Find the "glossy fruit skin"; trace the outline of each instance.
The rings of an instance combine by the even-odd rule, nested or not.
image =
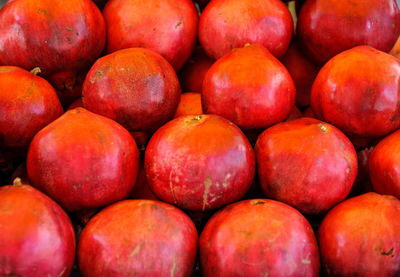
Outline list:
[[[128,197],[133,189],[139,169],[139,156],[137,147],[134,140],[127,130],[112,120],[90,112],[82,108],[77,108],[67,112],[58,119],[40,131],[34,138],[29,148],[27,159],[27,166],[28,176],[33,185],[50,196],[68,211],[73,211],[101,207]]]
[[[277,201],[264,199],[254,199],[238,202],[230,205],[215,214],[207,223],[199,239],[200,258],[203,276],[287,276],[319,276],[320,265],[317,241],[310,225],[304,217],[295,209],[283,203]]]
[[[145,153],[145,162],[146,174],[150,187],[157,197],[164,201],[185,209],[193,211],[202,211],[214,209],[234,201],[241,199],[249,188],[254,176],[255,168],[255,158],[253,149],[247,139],[237,126],[227,120],[215,115],[202,115],[198,116],[185,116],[174,119],[159,129],[150,140]]]
[[[234,48],[242,47],[247,43],[264,45],[276,58],[282,58],[288,49],[293,33],[293,19],[286,5],[279,0],[260,1],[236,0],[212,0],[206,7],[200,17],[199,26],[199,40],[206,53],[214,59],[218,59],[228,53]]]
[[[311,99],[311,105],[317,117],[336,126],[350,137],[372,139],[386,135],[400,127],[400,77],[400,61],[392,56],[367,46],[357,46],[336,56],[323,66],[316,78],[312,88]]]
[[[63,109],[54,89],[46,80],[27,71],[21,68],[12,66],[0,66],[0,148],[5,148],[16,151],[26,151],[31,140],[38,131],[63,114]]]
[[[389,52],[395,43],[400,33],[400,12],[396,4],[395,0],[368,0],[360,1],[344,0],[340,1],[332,0],[307,0],[303,6],[298,17],[297,32],[298,37],[301,44],[306,53],[317,63],[322,64],[341,52],[359,45],[368,45],[384,52]]]
[[[254,44],[235,49],[214,63],[207,73],[203,81],[202,102],[204,112],[208,114],[217,114],[231,121],[237,125],[243,130],[255,130],[264,129],[269,126],[278,122],[285,120],[293,108],[295,99],[295,87],[292,79],[289,73],[285,68],[263,45]]]
[[[142,48],[130,48],[118,51],[103,57],[96,61],[90,70],[85,80],[83,88],[83,99],[84,107],[93,112],[110,118],[118,122],[131,132],[138,131],[154,131],[173,117],[179,103],[181,92],[179,82],[176,73],[166,60],[156,53],[150,50]]]
[[[1,226],[0,243],[0,258],[1,262],[0,271],[0,276],[30,276],[34,277],[51,276],[62,276],[67,277],[71,271],[75,255],[75,235],[72,224],[68,216],[57,203],[39,191],[28,185],[9,185],[0,188],[0,222]]]
[[[21,0],[17,1],[10,1],[0,10],[0,63],[19,66],[29,70],[39,66],[44,76],[66,72],[74,74],[87,67],[101,54],[105,44],[105,29],[104,20],[99,10],[93,2],[88,0],[53,1],[51,0]]]
[[[373,189],[378,193],[392,195],[398,198],[400,197],[400,177],[399,173],[400,161],[400,131],[396,131],[379,142],[370,155],[369,160],[369,174]]]
[[[199,115],[203,114],[202,106],[201,101],[201,93],[189,92],[183,94],[182,93],[180,102],[176,111],[175,114],[174,118],[176,118],[180,116],[193,115]]]
[[[145,0],[147,1],[135,0],[128,1],[122,0],[109,0],[103,12],[107,27],[107,52],[110,53],[121,49],[135,47],[143,47],[155,51],[164,57],[173,67],[177,71],[182,67],[191,54],[196,44],[196,39],[198,23],[198,15],[194,3],[190,0]]]
[[[266,130],[258,137],[255,148],[259,181],[262,188],[268,197],[289,204],[305,214],[322,214],[336,204],[344,200],[349,193],[356,177],[358,168],[356,151],[347,137],[339,130],[331,125],[312,118],[303,118],[278,124]]]
[[[400,246],[400,222],[399,218],[400,210],[400,204],[399,200],[391,196],[381,195],[371,192],[347,200],[334,207],[326,216],[323,220],[318,232],[318,238],[323,268],[327,276],[399,276],[400,272],[399,266],[400,260],[400,256],[398,250]]]
[[[194,224],[186,214],[171,205],[159,201],[145,200],[125,200],[108,207],[92,218],[81,234],[78,247],[78,262],[81,274],[85,277],[97,276],[191,276],[196,255],[198,235]]]

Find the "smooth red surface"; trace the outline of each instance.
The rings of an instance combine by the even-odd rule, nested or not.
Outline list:
[[[295,99],[295,87],[292,79],[289,73],[281,63],[264,47],[258,44],[255,44],[235,49],[214,63],[207,73],[203,81],[202,102],[204,113],[211,114],[217,114],[231,121],[244,130],[255,130],[264,129],[269,126],[278,122],[285,120],[293,108]]]
[[[253,199],[239,202],[232,204],[215,214],[207,223],[199,240],[200,258],[203,276],[221,276],[261,276],[319,276],[320,262],[317,241],[310,225],[304,217],[295,209],[283,203],[271,200],[261,199]]]
[[[369,45],[377,49],[385,52],[389,52],[395,43],[400,33],[400,13],[395,0],[364,0],[360,1],[348,0],[307,0],[303,6],[298,17],[297,29],[296,33],[303,48],[312,59],[321,64],[326,63],[329,59],[343,51],[359,45]]]
[[[177,72],[184,64],[189,57],[195,47],[198,22],[198,15],[194,3],[190,0],[132,0],[128,1],[122,0],[109,0],[104,9],[103,12],[107,27],[107,49],[108,53],[121,49],[135,47],[143,47],[154,51],[158,53],[168,60]]]
[[[83,101],[85,108],[93,112],[110,118],[118,122],[131,132],[138,131],[154,131],[173,117],[179,103],[181,92],[179,82],[175,72],[165,59],[156,53],[150,50],[142,48],[131,48],[118,51],[103,57],[96,61],[90,70],[86,78],[83,88]]]
[[[400,249],[400,201],[394,197],[381,195],[371,192],[347,200],[341,203],[331,210],[323,220],[318,232],[318,239],[322,261],[322,265],[327,276],[400,276],[400,257],[398,249]]]
[[[202,13],[199,23],[199,40],[206,53],[214,59],[218,59],[228,53],[234,48],[242,47],[247,43],[257,43],[265,46],[276,58],[282,58],[288,49],[293,33],[293,19],[286,5],[279,0],[255,0],[251,1],[245,0],[212,0],[206,7]]]
[[[181,94],[181,99],[175,114],[174,118],[181,116],[192,115],[199,115],[203,114],[202,106],[201,101],[201,93],[189,92]]]
[[[241,199],[249,188],[254,176],[255,166],[255,158],[253,150],[247,139],[237,126],[227,120],[215,115],[201,115],[199,116],[187,116],[176,118],[159,129],[152,137],[147,147],[145,155],[145,165],[147,179],[152,190],[161,200],[174,204],[182,208],[194,211],[201,211],[214,209],[234,201]]]
[[[159,201],[143,200],[126,200],[108,207],[92,218],[81,234],[78,247],[78,262],[81,274],[85,277],[96,276],[96,277],[105,276],[191,276],[197,251],[197,243],[198,237],[196,228],[188,216],[178,209],[168,204]]]
[[[53,87],[44,79],[18,67],[8,66],[0,66],[0,148],[2,147],[11,150],[26,151],[31,140],[38,131],[63,114],[63,109]]]
[[[336,126],[351,137],[372,139],[386,135],[400,127],[400,61],[394,57],[390,55],[367,46],[357,46],[336,56],[323,66],[316,78],[312,88],[311,105],[317,117]]]
[[[349,193],[356,177],[358,168],[356,151],[347,137],[339,130],[331,125],[312,118],[302,118],[295,120],[278,124],[266,130],[258,137],[255,148],[259,181],[262,188],[268,197],[287,203],[296,208],[301,212],[307,214],[322,214],[336,204],[344,200]]]
[[[0,262],[1,260],[0,273],[1,276],[30,276],[34,277],[51,276],[68,277],[71,271],[75,255],[75,234],[70,220],[65,212],[51,199],[42,193],[30,186],[26,185],[17,185],[13,186],[9,185],[0,188]]]
[[[58,119],[40,131],[34,138],[29,148],[27,159],[27,166],[28,176],[32,184],[49,195],[68,211],[76,211],[104,206],[129,196],[135,184],[139,168],[139,155],[136,143],[128,131],[114,121],[81,108],[77,108],[67,112]]]

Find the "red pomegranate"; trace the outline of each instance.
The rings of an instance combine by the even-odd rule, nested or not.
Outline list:
[[[262,188],[268,197],[287,203],[306,214],[322,214],[336,204],[344,200],[349,193],[356,177],[358,168],[356,151],[347,137],[339,130],[331,125],[312,118],[303,118],[278,124],[266,130],[258,137],[255,148],[259,181]]]
[[[176,205],[187,210],[200,211],[215,209],[231,202],[241,199],[249,188],[254,176],[255,166],[255,158],[253,150],[247,139],[238,127],[225,119],[215,115],[200,115],[196,116],[182,116],[171,121],[159,129],[150,140],[145,153],[145,164],[147,179],[152,190],[159,199]]]
[[[182,67],[191,54],[195,46],[196,40],[198,21],[198,15],[194,3],[190,0],[132,0],[128,1],[122,0],[109,0],[103,12],[107,27],[107,51],[110,53],[121,49],[135,47],[143,47],[155,51],[164,57],[174,68],[177,72]]]
[[[1,228],[0,237],[0,276],[30,276],[34,277],[53,276],[68,277],[71,271],[75,255],[75,235],[72,224],[66,213],[51,199],[39,191],[30,186],[21,184],[13,186],[9,185],[0,188],[0,224]]]
[[[347,200],[334,207],[326,216],[323,220],[318,232],[318,238],[323,268],[327,276],[400,276],[400,257],[398,249],[400,249],[400,201],[392,196],[381,195],[371,192]]]
[[[203,84],[202,99],[203,110],[206,113],[219,115],[231,121],[244,130],[259,130],[286,119],[293,108],[295,99],[295,87],[292,79],[290,75],[283,65],[264,47],[256,44],[252,45],[247,44],[245,47],[235,49],[214,63],[205,76]]]
[[[295,209],[283,203],[271,200],[253,199],[232,204],[215,214],[207,223],[199,239],[199,247],[202,272],[204,277],[213,276],[255,276],[311,276],[318,277],[320,268],[318,246],[313,230],[305,218]]]
[[[142,48],[131,48],[118,51],[101,58],[92,66],[86,78],[83,89],[83,99],[84,107],[93,112],[110,118],[118,122],[131,132],[138,131],[154,131],[173,117],[179,103],[181,92],[179,82],[175,72],[165,59],[153,51]]]
[[[27,159],[27,166],[28,176],[33,185],[49,195],[68,211],[76,211],[104,206],[129,196],[135,184],[139,168],[139,156],[137,147],[134,140],[127,130],[112,120],[90,112],[82,108],[77,108],[67,112],[58,119],[40,131],[34,138],[29,148]]]
[[[400,33],[400,13],[395,0],[364,0],[360,1],[346,0],[307,0],[302,8],[298,17],[297,30],[297,34],[302,47],[311,58],[318,63],[323,64],[336,55],[343,51],[359,45],[368,45],[384,52],[389,52],[395,43]]]
[[[174,118],[181,116],[192,115],[199,115],[203,114],[202,106],[201,101],[201,93],[189,92],[188,93],[184,93],[181,95],[181,99],[175,114]]]
[[[90,220],[81,234],[78,247],[78,263],[82,277],[99,276],[191,276],[197,251],[197,243],[198,237],[196,229],[193,223],[187,215],[178,209],[168,204],[159,201],[145,200],[126,200],[115,204],[103,210]]]
[[[312,88],[311,105],[317,117],[336,126],[352,138],[372,139],[387,135],[400,127],[400,98],[399,94],[400,88],[400,61],[392,56],[368,46],[357,46],[336,56],[323,66],[316,78]]]
[[[398,58],[400,58],[400,36],[399,36],[395,44],[389,53],[394,56]]]
[[[20,0],[18,1],[10,1],[0,10],[0,64],[19,66],[29,70],[38,66],[44,75],[50,79],[52,83],[59,91],[66,87],[71,89],[74,87],[76,75],[90,66],[101,53],[105,44],[105,29],[104,20],[99,10],[91,0],[72,0],[64,1],[42,0]]]
[[[15,151],[26,151],[31,140],[38,131],[63,114],[63,109],[53,87],[44,79],[18,67],[8,66],[0,66],[0,148],[4,148]]]

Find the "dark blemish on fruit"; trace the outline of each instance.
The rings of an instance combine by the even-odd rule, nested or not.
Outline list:
[[[251,204],[254,205],[262,205],[266,204],[266,202],[261,200],[255,200],[257,201],[252,201]]]
[[[37,12],[41,13],[45,15],[47,14],[47,11],[43,10],[39,8],[38,7]]]
[[[387,252],[382,251],[381,254],[381,255],[394,257],[393,252],[394,252],[394,248],[393,247]]]
[[[175,26],[174,28],[176,29],[183,24],[180,20]]]

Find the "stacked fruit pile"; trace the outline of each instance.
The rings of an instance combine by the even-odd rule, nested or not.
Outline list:
[[[400,12],[395,0],[308,0],[304,1],[256,0],[130,0],[93,1],[89,0],[9,0],[0,11],[0,276],[320,276],[400,276],[400,96],[400,44],[395,43],[400,34]]]

